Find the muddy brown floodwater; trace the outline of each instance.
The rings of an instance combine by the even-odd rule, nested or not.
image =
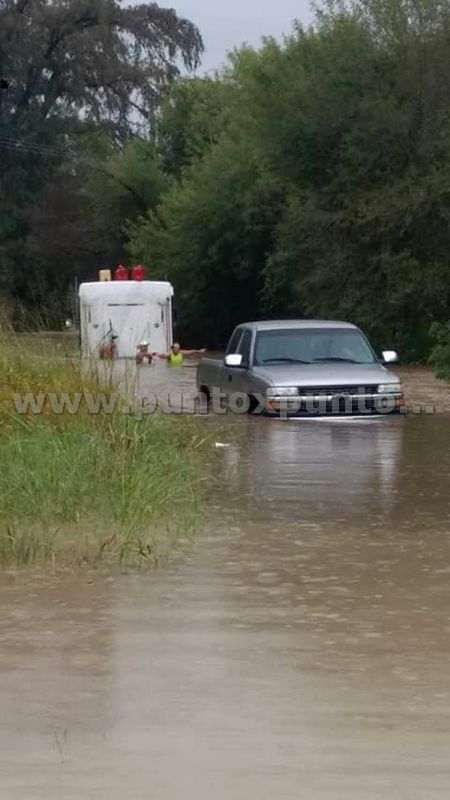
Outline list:
[[[7,800],[210,800],[216,798],[243,800],[432,800],[450,796],[450,420],[447,391],[424,374],[430,390],[419,379],[420,402],[433,402],[434,388],[439,388],[442,413],[376,420],[283,422],[242,417],[230,421],[230,446],[215,451],[215,478],[208,521],[194,545],[157,572],[111,576],[80,573],[71,577],[4,573],[0,590],[0,798]],[[193,386],[193,371],[188,367],[171,378],[172,385]]]

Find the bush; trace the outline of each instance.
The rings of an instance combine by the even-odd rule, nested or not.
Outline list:
[[[430,329],[430,336],[435,343],[429,357],[429,363],[435,371],[438,378],[446,380],[450,380],[450,320],[445,323],[434,323]]]

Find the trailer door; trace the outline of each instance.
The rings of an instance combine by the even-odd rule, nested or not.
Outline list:
[[[148,326],[146,310],[146,303],[131,302],[127,303],[112,302],[107,304],[106,311],[106,327],[107,331],[111,330],[119,338],[116,340],[119,358],[130,358],[135,356],[137,346],[145,337],[144,331]]]
[[[167,308],[167,300],[163,302],[151,299],[144,303],[109,303],[107,307],[107,329],[111,328],[117,336],[118,356],[122,358],[131,358],[135,356],[138,344],[144,341],[149,342],[150,351],[159,353],[167,352],[172,343],[170,334],[171,324],[170,304]]]
[[[81,329],[82,351],[84,357],[89,357],[97,355],[104,338],[105,331],[101,311],[98,304],[90,302],[83,304],[80,310],[80,321]]]

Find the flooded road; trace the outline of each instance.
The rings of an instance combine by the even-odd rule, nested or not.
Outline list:
[[[450,796],[450,415],[442,413],[388,419],[284,422],[240,416],[228,421],[229,446],[215,450],[209,515],[204,530],[189,550],[174,556],[167,567],[147,573],[111,576],[81,571],[72,577],[4,573],[0,588],[0,800],[120,800],[124,798],[166,800],[225,798],[232,800],[431,800]],[[188,367],[170,380],[191,391],[193,370]]]

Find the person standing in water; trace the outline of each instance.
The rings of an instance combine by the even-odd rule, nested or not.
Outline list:
[[[169,366],[174,367],[181,367],[184,361],[185,357],[197,356],[202,355],[206,352],[206,349],[196,350],[187,350],[181,349],[181,345],[176,341],[172,346],[171,350],[167,353],[157,353],[155,354],[158,358],[166,360]]]

